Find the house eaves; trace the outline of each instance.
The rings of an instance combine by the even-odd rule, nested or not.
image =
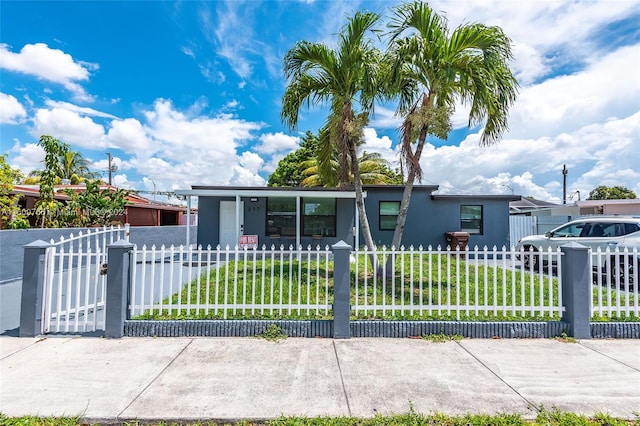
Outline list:
[[[356,199],[355,191],[347,190],[338,190],[331,188],[318,188],[280,187],[276,188],[272,187],[241,187],[225,186],[221,187],[211,186],[192,186],[192,190],[176,190],[175,194],[185,196],[206,196],[229,197],[233,196],[248,197],[305,197],[330,198]],[[363,191],[363,196],[366,197],[366,191]]]

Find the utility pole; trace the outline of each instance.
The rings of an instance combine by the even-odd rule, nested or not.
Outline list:
[[[111,187],[112,181],[112,156],[110,152],[107,152],[108,158],[108,183]]]
[[[565,164],[563,167],[562,173],[563,175],[563,204],[566,204],[567,197],[566,193],[567,181],[567,177],[568,171]]]

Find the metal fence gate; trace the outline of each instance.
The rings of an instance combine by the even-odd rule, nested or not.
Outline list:
[[[42,334],[59,333],[70,334],[94,332],[105,328],[105,307],[107,246],[119,239],[129,240],[129,225],[123,227],[105,227],[76,235],[71,234],[68,238],[62,238],[56,242],[52,240],[45,253],[45,266],[42,305]]]

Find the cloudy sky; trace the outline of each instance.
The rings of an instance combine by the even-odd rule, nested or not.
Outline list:
[[[143,2],[1,2],[0,11],[0,140],[2,153],[8,154],[10,164],[27,172],[39,167],[44,154],[35,142],[44,133],[65,141],[91,161],[95,171],[106,171],[109,151],[118,167],[114,182],[123,187],[152,191],[186,189],[193,185],[263,185],[282,157],[296,148],[306,130],[316,133],[326,116],[326,108],[302,109],[298,130],[285,128],[280,120],[281,98],[286,85],[282,72],[283,55],[299,40],[335,44],[335,35],[355,10],[369,10],[388,16],[395,1],[293,1]],[[432,7],[447,16],[451,28],[468,21],[501,26],[513,42],[514,59],[512,66],[520,84],[519,97],[511,112],[508,131],[499,144],[485,149],[478,146],[480,128],[467,128],[466,109],[463,105],[455,113],[455,129],[447,141],[431,140],[423,154],[424,184],[440,184],[440,194],[517,194],[561,203],[563,165],[568,166],[567,193],[584,199],[596,185],[621,185],[640,193],[640,1],[430,1]],[[366,133],[367,151],[377,151],[397,165],[398,120],[394,115],[394,105],[379,105]]]

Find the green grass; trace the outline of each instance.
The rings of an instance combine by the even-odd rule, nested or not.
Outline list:
[[[366,310],[360,314],[358,318],[449,320],[510,321],[526,319],[530,321],[559,319],[558,314],[544,310],[549,304],[550,294],[554,301],[558,301],[558,285],[557,280],[518,270],[514,271],[508,268],[485,266],[482,261],[468,261],[444,254],[430,254],[413,255],[405,254],[396,256],[391,277],[386,277],[386,265],[382,274],[374,273],[370,259],[363,256],[358,257],[357,278],[359,282],[367,281],[367,291],[360,291],[357,296],[357,304],[373,303],[386,306],[384,310]],[[406,307],[420,302],[427,307],[421,311],[411,310]],[[461,306],[459,314],[455,309],[441,308],[437,305]],[[512,308],[520,305],[535,304],[534,308]]]
[[[558,296],[558,280],[520,270],[497,267],[445,254],[407,254],[397,256],[391,275],[385,270],[374,273],[370,258],[360,255],[355,263],[351,263],[351,282],[359,282],[358,288],[351,286],[351,305],[358,308],[352,315],[352,319],[504,321],[554,321],[560,319],[558,314],[548,310],[550,297],[556,305]],[[231,261],[202,275],[183,287],[181,291],[163,300],[163,310],[147,311],[135,319],[332,319],[330,307],[333,302],[333,262],[325,260],[313,261],[277,257],[272,258]],[[613,289],[606,289],[599,302],[598,289],[594,288],[593,295],[594,305],[613,303],[622,296]],[[638,321],[637,316],[608,312],[601,316],[594,316],[593,320]],[[253,304],[253,307],[227,308],[227,304]],[[326,279],[330,282],[328,291],[323,287]],[[195,309],[196,303],[210,306]],[[385,307],[376,309],[370,308],[373,304]],[[534,304],[533,308],[519,306]]]
[[[441,334],[430,334],[428,335],[426,334],[421,337],[421,339],[429,341],[435,343],[442,343],[452,341],[459,341],[463,339],[463,336],[459,335],[447,335],[443,333],[439,333]]]
[[[266,260],[245,260],[231,261],[218,268],[212,269],[207,276],[206,272],[183,287],[181,291],[171,296],[172,309],[168,310],[169,298],[163,300],[164,310],[147,311],[135,319],[321,319],[332,318],[329,306],[333,303],[333,263],[291,259],[268,259]],[[224,308],[223,305],[233,303],[261,305],[258,307],[243,309]],[[315,305],[315,308],[306,308],[291,309],[284,307],[270,307],[266,305],[284,305],[282,304]],[[198,303],[219,306],[197,310],[194,305]],[[327,292],[323,285],[327,276],[330,284]]]
[[[270,324],[267,328],[263,333],[256,336],[257,338],[261,338],[270,341],[277,342],[281,340],[285,339],[289,336],[277,325],[275,324]]]
[[[272,426],[405,426],[409,425],[418,426],[625,426],[640,425],[640,420],[627,420],[603,414],[598,414],[592,417],[588,417],[558,410],[548,410],[541,408],[535,420],[527,420],[516,414],[498,414],[494,415],[480,414],[469,414],[461,416],[450,416],[439,413],[427,415],[419,414],[412,410],[406,414],[384,415],[379,415],[369,418],[339,417],[284,417],[260,423],[256,423],[244,420],[234,424],[238,426],[255,426],[259,425]],[[0,424],[7,426],[72,426],[97,425],[100,423],[89,423],[79,418],[33,417],[8,417],[0,414]],[[205,422],[144,422],[130,421],[110,424],[117,424],[125,426],[197,426],[219,426],[227,423]]]

